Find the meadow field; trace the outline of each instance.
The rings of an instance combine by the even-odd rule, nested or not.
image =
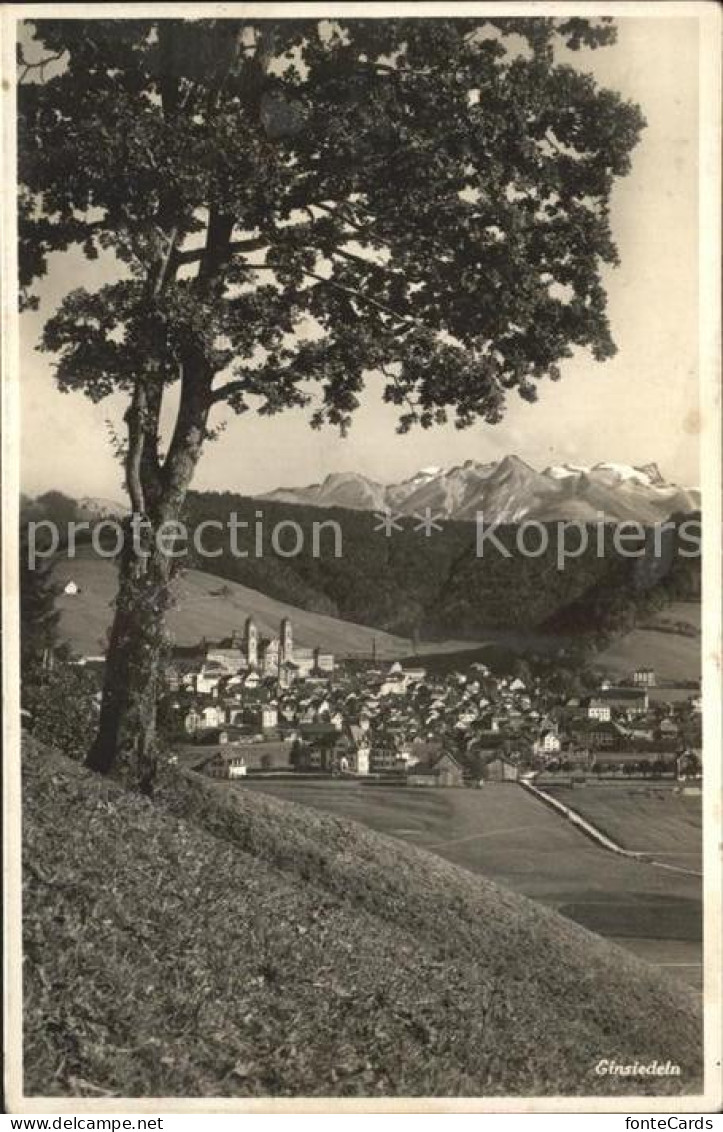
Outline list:
[[[570,919],[622,945],[677,978],[699,987],[701,975],[701,882],[698,876],[620,857],[595,845],[572,825],[516,784],[487,784],[483,790],[379,787],[328,780],[318,782],[251,780],[231,789],[261,792],[357,821],[368,827],[408,842],[552,907]]]
[[[698,872],[702,872],[702,808],[700,796],[685,796],[675,791],[673,784],[623,783],[599,782],[583,789],[572,788],[568,785],[545,785],[544,790],[591,822],[624,848],[647,855],[664,863]]]

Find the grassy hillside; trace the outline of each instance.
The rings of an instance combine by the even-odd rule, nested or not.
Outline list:
[[[338,655],[370,655],[375,641],[378,657],[395,657],[410,653],[411,640],[321,614],[306,611],[239,584],[196,570],[187,570],[177,583],[175,608],[169,614],[169,626],[178,644],[195,644],[205,636],[210,640],[217,640],[229,635],[233,628],[242,629],[245,617],[253,615],[262,634],[277,634],[281,617],[292,616],[297,644],[310,647],[319,646]],[[54,578],[62,585],[72,578],[82,590],[78,595],[61,595],[56,603],[61,615],[59,631],[62,638],[68,640],[75,651],[90,655],[104,652],[107,632],[112,618],[112,604],[117,588],[117,574],[113,561],[94,557],[89,553],[72,560],[58,556]]]
[[[638,627],[619,639],[595,657],[596,665],[616,675],[630,673],[638,666],[654,666],[659,679],[671,681],[700,679],[702,660],[700,632],[701,618],[700,602],[676,602],[660,613],[646,618],[645,627]],[[675,622],[689,627],[690,635],[669,630]]]
[[[28,742],[24,758],[26,1093],[87,1095],[464,1095],[674,1092],[699,1090],[700,1015],[694,995],[624,952],[542,907],[420,850],[304,807],[180,775],[166,782],[154,804],[143,800]],[[600,1077],[593,1070],[601,1057],[630,1062],[642,1056],[680,1064],[681,1078]]]

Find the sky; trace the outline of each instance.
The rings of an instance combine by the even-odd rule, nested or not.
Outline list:
[[[317,432],[307,426],[311,410],[292,409],[275,417],[235,416],[226,409],[217,410],[212,425],[228,422],[217,440],[207,446],[194,479],[194,488],[255,494],[283,486],[317,483],[331,472],[356,471],[382,482],[397,482],[428,466],[448,467],[472,459],[486,462],[514,453],[538,469],[557,463],[593,464],[604,460],[638,465],[656,461],[665,479],[688,486],[699,484],[698,341],[698,24],[693,18],[618,18],[618,42],[614,47],[575,53],[572,62],[641,106],[648,125],[632,158],[632,172],[614,188],[611,218],[622,266],[604,270],[612,332],[619,354],[602,364],[582,352],[562,365],[562,381],[539,383],[539,400],[532,405],[511,394],[504,420],[495,426],[480,424],[459,432],[451,425],[397,436],[395,411],[380,400],[381,379],[371,376],[347,438],[329,427]],[[102,261],[89,262],[75,252],[51,257],[49,273],[39,289],[41,309],[21,315],[21,489],[32,496],[52,488],[76,497],[87,495],[122,500],[122,470],[113,454],[109,426],[122,433],[123,400],[114,397],[94,406],[80,393],[64,394],[55,389],[51,356],[35,351],[43,323],[69,288],[81,286],[92,288],[108,280],[107,267]]]

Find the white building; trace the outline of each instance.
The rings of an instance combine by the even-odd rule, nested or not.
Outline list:
[[[559,753],[561,747],[561,743],[558,735],[553,731],[545,731],[536,739],[533,745],[533,751],[535,755]]]
[[[587,715],[589,719],[594,719],[600,721],[610,721],[611,717],[611,709],[610,704],[602,700],[591,698],[588,704],[587,711]]]
[[[201,764],[201,768],[205,774],[215,778],[232,779],[246,777],[247,769],[244,756],[236,751],[219,751]]]

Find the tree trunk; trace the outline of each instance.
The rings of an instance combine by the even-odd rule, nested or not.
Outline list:
[[[127,485],[134,515],[127,521],[120,559],[118,596],[107,652],[98,734],[85,764],[102,773],[113,773],[145,794],[152,794],[157,762],[156,716],[158,699],[162,689],[164,661],[169,647],[164,618],[171,601],[171,585],[175,559],[161,551],[155,535],[163,524],[178,521],[202,447],[211,400],[210,391],[212,375],[198,355],[182,368],[181,398],[174,432],[164,464],[157,459],[158,423],[161,399],[158,386],[139,379],[127,417],[129,443],[126,463]]]
[[[156,724],[156,705],[161,690],[166,649],[165,614],[170,602],[171,561],[151,545],[145,558],[132,543],[129,523],[119,569],[119,589],[107,653],[101,711],[97,736],[86,763],[89,767],[103,773],[113,772],[129,784],[148,794],[152,792],[157,760]]]

